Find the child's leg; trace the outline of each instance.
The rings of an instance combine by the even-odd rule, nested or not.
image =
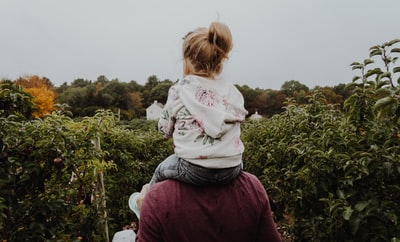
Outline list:
[[[150,186],[154,184],[163,180],[170,179],[174,179],[179,176],[179,170],[178,172],[179,164],[178,165],[179,158],[174,154],[172,154],[157,166],[157,167],[150,182]]]
[[[243,164],[230,168],[214,169],[207,168],[196,165],[182,159],[179,159],[179,175],[174,179],[187,183],[194,185],[211,185],[226,184],[230,182],[239,175],[243,168]]]

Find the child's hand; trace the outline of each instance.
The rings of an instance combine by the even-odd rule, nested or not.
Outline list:
[[[146,194],[147,193],[149,188],[149,184],[146,184],[142,186],[142,189],[138,197],[137,198],[137,202],[136,200],[138,210],[140,211],[141,209],[142,204]]]

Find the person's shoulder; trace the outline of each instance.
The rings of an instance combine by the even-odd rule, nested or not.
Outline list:
[[[153,184],[148,192],[149,197],[155,196],[154,197],[160,198],[164,196],[168,196],[168,194],[172,194],[176,192],[179,188],[182,185],[186,185],[178,181],[173,179],[167,179]]]
[[[241,180],[241,181],[251,183],[257,184],[261,184],[260,179],[259,181],[258,177],[251,173],[244,171],[237,177]]]
[[[265,205],[265,202],[267,202],[269,198],[264,186],[258,178],[253,174],[243,171],[237,178],[234,183],[233,186],[239,188],[244,189],[248,192],[249,196],[253,197],[253,199],[257,200],[260,205],[263,206]]]
[[[160,192],[166,192],[167,190],[171,190],[178,189],[178,187],[187,186],[191,187],[190,186],[190,185],[183,183],[180,182],[173,179],[168,179],[157,183],[153,185],[151,190],[156,194]],[[242,171],[234,181],[237,183],[247,184],[249,185],[250,184],[263,187],[262,186],[262,184],[258,177],[251,173],[244,171]]]
[[[256,175],[243,171],[234,181],[234,182],[233,186],[238,187],[246,188],[247,190],[251,190],[255,192],[260,194],[264,194],[265,193],[265,189],[263,185]]]
[[[152,186],[149,192],[149,196],[154,198],[161,199],[161,197],[168,197],[173,194],[179,191],[185,191],[189,190],[189,191],[193,190],[193,186],[185,183],[183,183],[173,179],[168,179],[157,183]],[[239,187],[246,187],[251,190],[264,191],[264,188],[260,180],[254,174],[244,171],[238,175],[238,177],[228,186]],[[201,188],[204,189],[218,190],[226,186],[206,186]],[[197,191],[199,189],[196,187]]]
[[[242,171],[240,175],[249,179],[254,180],[259,180],[258,177],[253,174],[246,171]]]

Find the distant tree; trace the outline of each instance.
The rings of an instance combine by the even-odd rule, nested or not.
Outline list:
[[[295,92],[299,93],[302,89],[306,94],[309,90],[309,89],[306,85],[302,84],[299,81],[293,80],[289,81],[286,81],[281,87],[281,91],[283,91],[287,96],[292,97],[294,93]]]
[[[130,92],[126,94],[126,97],[128,109],[128,117],[127,117],[129,120],[133,118],[139,118],[145,115],[145,110],[142,104],[142,98],[140,93],[138,92]]]
[[[307,92],[304,90],[300,90],[298,91],[294,91],[291,96],[295,99],[298,104],[304,104],[308,103],[308,97],[307,99],[308,92]]]
[[[54,100],[56,96],[56,94],[54,86],[48,78],[44,77],[42,78],[35,75],[33,76],[22,77],[16,80],[16,85],[20,85],[23,86],[25,91],[33,96],[33,111],[32,116],[35,118],[41,118],[55,110],[54,104]]]
[[[59,87],[55,87],[56,92],[59,94],[63,93],[63,92],[69,88],[69,86],[67,82],[62,83]]]
[[[97,104],[102,107],[107,108],[114,107],[122,109],[128,109],[127,100],[125,99],[126,95],[128,92],[128,88],[126,83],[122,83],[117,80],[113,80],[105,85],[98,93],[97,96]]]
[[[46,115],[50,114],[51,112],[55,110],[54,104],[54,100],[55,94],[52,90],[50,90],[45,87],[34,87],[32,88],[25,88],[26,91],[34,97],[33,101],[34,103],[32,116],[35,118],[42,118]]]
[[[155,101],[165,104],[167,100],[169,88],[173,85],[173,82],[168,80],[164,80],[154,87],[150,92],[148,98],[148,102],[147,104],[149,105]]]
[[[95,114],[95,111],[100,107],[92,107],[96,105],[94,100],[95,92],[95,86],[93,84],[82,87],[70,87],[67,89],[56,98],[56,103],[61,104],[66,104],[70,107],[70,111],[72,112],[75,117],[91,116]]]
[[[71,86],[76,87],[84,87],[92,84],[92,81],[83,79],[81,78],[77,78],[79,79],[75,79],[72,83]]]
[[[144,86],[144,87],[146,90],[150,90],[151,92],[151,88],[152,89],[158,85],[160,81],[156,75],[151,75],[153,76],[148,77],[147,81]]]
[[[339,84],[335,86],[334,85],[333,89],[335,93],[342,96],[343,98],[343,100],[345,100],[352,95],[352,93],[354,89],[355,88],[347,88],[347,85],[345,84]]]
[[[97,78],[96,82],[99,82],[103,83],[103,86],[109,82],[109,80],[106,76],[102,75],[101,75]]]
[[[283,112],[282,108],[284,105],[285,100],[287,96],[281,91],[271,90],[265,90],[262,94],[258,95],[256,99],[254,101],[252,105],[253,109],[255,107],[259,114],[269,117],[273,116],[275,114]]]
[[[341,107],[343,104],[344,100],[342,95],[336,93],[332,87],[321,87],[317,86],[313,89],[320,91],[325,97],[326,102],[330,104],[339,104]]]
[[[144,86],[144,89],[142,93],[143,100],[143,104],[146,108],[147,107],[153,102],[150,98],[150,93],[152,89],[158,85],[160,81],[157,77],[156,75],[151,75],[153,76],[148,77],[147,81]]]
[[[256,96],[255,97],[252,102],[251,109],[249,110],[249,114],[252,114],[256,112],[256,111],[260,114],[267,116],[268,108],[267,106],[271,103],[270,95],[265,91],[262,92],[262,93]]]
[[[54,89],[54,84],[46,77],[40,77],[36,75],[34,75],[32,76],[21,77],[19,78],[14,82],[18,85],[22,85],[24,88],[41,87],[45,87],[49,89]]]
[[[243,96],[245,104],[244,106],[249,113],[248,115],[250,115],[256,112],[256,111],[260,112],[257,109],[257,97],[263,93],[263,90],[258,88],[257,89],[253,89],[251,88],[247,85],[239,86],[241,85],[235,85],[238,90],[240,91]]]
[[[143,101],[143,106],[147,107],[148,106],[152,104],[152,100],[150,100],[150,93],[152,89],[156,86],[157,86],[160,81],[155,74],[151,76],[150,75],[148,79],[147,77],[147,81],[144,85],[142,93]]]
[[[141,92],[144,90],[144,87],[135,81],[133,80],[128,83],[128,87],[130,91]]]
[[[89,80],[77,79],[69,86],[65,83],[62,87],[63,91],[57,99],[57,104],[67,104],[74,117],[93,116],[100,109],[109,109],[116,113],[120,114],[120,119],[130,120],[133,118],[143,116],[145,111],[143,107],[142,97],[142,93],[135,90],[141,90],[144,88],[135,82],[126,83],[124,82],[120,82],[117,78],[110,81],[104,76],[99,76],[95,83]]]

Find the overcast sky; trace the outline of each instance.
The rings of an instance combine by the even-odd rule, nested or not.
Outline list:
[[[211,21],[218,20],[227,24],[231,29],[233,35],[234,47],[226,64],[223,75],[236,84],[247,85],[253,88],[272,89],[278,90],[285,81],[296,80],[312,88],[316,86],[332,86],[342,83],[349,83],[354,75],[360,74],[351,70],[350,65],[353,61],[361,61],[368,57],[369,47],[400,37],[400,0],[232,0],[43,0],[0,0],[0,79],[15,79],[22,76],[35,75],[49,78],[57,87],[65,82],[69,83],[78,78],[96,80],[98,76],[105,75],[109,80],[117,78],[125,83],[134,80],[141,84],[146,83],[148,76],[155,75],[161,80],[168,79],[174,81],[182,77],[181,49],[182,37],[189,31],[197,27],[208,27]]]

